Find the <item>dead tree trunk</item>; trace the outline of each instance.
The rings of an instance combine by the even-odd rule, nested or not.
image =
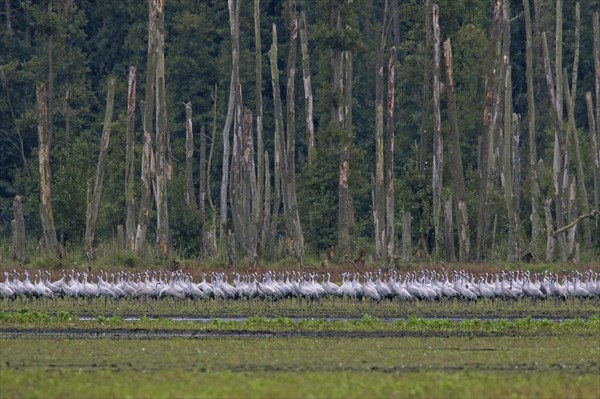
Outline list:
[[[594,186],[594,202],[596,211],[600,209],[600,152],[594,115],[592,100],[592,96],[590,92],[587,92],[585,96],[588,115],[588,119],[590,131],[590,136],[593,166]]]
[[[256,229],[261,232],[257,236],[258,241],[257,246],[259,246],[263,236],[262,228],[263,226],[263,212],[264,192],[265,188],[264,183],[265,166],[264,153],[265,153],[264,146],[263,111],[262,92],[262,51],[260,21],[260,0],[255,0],[254,7],[255,48],[256,66],[256,86],[255,90],[256,96],[256,133],[257,149],[256,153],[257,157],[257,170],[256,174],[257,186],[256,207],[255,211]]]
[[[274,256],[274,241],[276,233],[280,207],[282,200],[282,176],[286,176],[284,170],[286,161],[282,158],[284,149],[283,128],[283,118],[280,94],[279,77],[279,72],[277,64],[278,51],[276,26],[273,23],[272,32],[273,38],[271,48],[269,52],[271,72],[271,77],[274,108],[274,119],[275,123],[274,132],[274,184],[273,188],[274,192],[269,238],[270,241],[266,247],[270,256]]]
[[[533,49],[532,26],[529,2],[531,0],[523,0],[525,22],[526,40],[526,69],[527,91],[527,96],[528,138],[528,157],[529,165],[528,178],[531,188],[531,194],[530,198],[531,204],[531,212],[530,216],[531,224],[531,245],[535,251],[538,247],[538,244],[542,229],[539,210],[540,196],[539,180],[537,174],[536,128],[534,88],[533,77]]]
[[[135,201],[134,197],[135,191],[134,179],[135,129],[135,112],[136,90],[136,67],[132,65],[129,69],[128,86],[127,120],[126,135],[126,152],[125,175],[126,222],[126,248],[133,254],[135,250]]]
[[[444,247],[445,257],[446,261],[452,262],[456,260],[453,229],[452,200],[452,195],[445,195],[444,204]]]
[[[456,197],[456,215],[458,227],[459,249],[459,260],[464,261],[468,260],[470,256],[470,236],[466,193],[460,147],[460,142],[458,128],[458,121],[453,70],[453,64],[451,42],[449,37],[444,43],[444,52],[447,80],[449,132],[450,143],[448,144],[449,162],[454,196]]]
[[[167,155],[170,151],[169,146],[170,140],[169,136],[166,100],[165,66],[164,61],[164,40],[165,28],[164,3],[161,1],[157,3],[157,52],[156,73],[155,77],[156,83],[156,156],[155,154],[156,164],[155,193],[157,214],[156,241],[158,255],[163,258],[167,258],[171,255],[168,209],[168,196],[167,189],[171,166],[168,159]]]
[[[599,13],[594,11],[593,18],[593,51],[595,71],[595,91],[596,105],[595,109],[596,115],[596,136],[600,141],[600,30]]]
[[[56,233],[51,201],[51,182],[50,159],[50,144],[48,140],[48,120],[46,90],[44,83],[38,83],[36,86],[36,92],[38,111],[37,119],[38,129],[38,148],[40,183],[40,215],[45,246],[49,256],[56,257],[60,255],[59,246]]]
[[[349,206],[349,187],[348,183],[349,173],[349,153],[347,148],[343,148],[340,154],[338,190],[339,194],[338,211],[338,242],[339,252],[344,255],[348,254],[349,249],[349,228],[350,222],[349,217],[350,213]]]
[[[153,0],[148,0],[149,12],[148,37],[147,63],[143,114],[143,130],[144,138],[141,163],[141,173],[142,193],[140,201],[138,223],[136,232],[135,247],[136,254],[140,256],[146,255],[147,251],[147,232],[149,224],[153,198],[151,185],[155,175],[155,165],[152,134],[153,128],[153,119],[155,100],[155,83],[157,56],[157,42],[158,38],[157,27],[157,20],[158,16]]]
[[[478,210],[476,258],[481,261],[487,257],[488,234],[491,216],[490,211],[489,196],[492,189],[490,184],[494,162],[494,141],[497,129],[497,123],[503,98],[502,93],[503,80],[502,39],[504,28],[504,21],[502,17],[501,0],[497,0],[494,5],[493,16],[493,23],[490,44],[493,54],[493,59],[489,67],[486,79],[486,94],[484,106],[483,131],[479,144],[478,175]]]
[[[308,159],[309,165],[312,161],[315,145],[315,137],[313,113],[313,99],[311,79],[310,63],[308,47],[307,31],[305,11],[302,9],[299,25],[301,48],[303,71],[303,77],[306,121],[307,137]]]
[[[419,168],[421,176],[425,177],[427,173],[427,164],[430,157],[430,143],[432,138],[429,130],[430,122],[431,103],[430,99],[431,83],[431,59],[432,33],[432,25],[431,0],[424,0],[424,13],[425,38],[423,54],[423,73],[422,100],[420,130],[420,147]]]
[[[201,243],[205,242],[204,241],[203,237],[204,235],[204,227],[206,219],[206,196],[207,178],[208,172],[207,168],[206,151],[206,134],[204,125],[202,125],[200,131],[200,142],[199,165],[199,200],[198,204],[199,208],[200,223],[201,229]]]
[[[26,261],[27,255],[25,225],[22,207],[22,198],[20,195],[16,195],[13,201],[13,209],[12,232],[13,258],[22,263]]]
[[[193,171],[194,143],[193,134],[192,111],[192,105],[189,101],[184,104],[186,117],[186,130],[185,153],[185,164],[186,168],[185,171],[186,181],[185,202],[188,209],[197,209],[197,205],[195,197],[195,192],[193,184]]]
[[[389,262],[393,264],[395,256],[395,232],[394,209],[394,141],[395,137],[394,129],[395,125],[394,120],[395,92],[395,73],[396,51],[396,47],[391,47],[389,51],[388,68],[388,78],[387,87],[388,91],[387,106],[387,123],[386,146],[386,240],[386,255]]]
[[[85,232],[86,250],[86,254],[88,254],[88,263],[92,260],[89,256],[95,252],[93,248],[95,237],[95,232],[100,200],[102,192],[104,175],[112,125],[112,118],[114,106],[115,78],[111,76],[108,81],[108,87],[104,121],[95,180],[92,192],[88,192],[88,197],[86,215],[86,228]]]
[[[286,141],[285,172],[284,195],[286,199],[285,219],[289,235],[293,241],[294,255],[298,259],[302,265],[304,254],[304,239],[298,209],[296,192],[295,173],[295,137],[296,133],[295,122],[295,87],[296,61],[298,30],[295,0],[290,1],[291,26],[290,31],[291,35],[287,69],[287,89],[286,93],[287,115]]]
[[[384,249],[386,240],[385,235],[385,213],[384,190],[384,149],[383,126],[383,47],[377,48],[376,63],[376,69],[375,122],[376,166],[375,179],[373,191],[373,213],[375,232],[375,255],[378,260],[382,256]]]
[[[441,127],[440,96],[440,40],[439,9],[436,3],[434,4],[432,13],[434,62],[433,73],[433,109],[434,117],[433,140],[433,162],[432,181],[433,203],[434,226],[435,242],[435,253],[438,258],[440,256],[443,237],[441,226],[441,220],[442,200],[441,196],[442,190],[442,181],[443,161]]]
[[[410,260],[412,251],[411,238],[411,215],[409,211],[405,211],[403,215],[402,228],[402,261],[407,264]]]
[[[547,240],[546,243],[546,261],[551,262],[554,260],[555,244],[555,236],[553,224],[553,219],[551,211],[551,199],[546,199],[544,206],[546,225]]]
[[[561,90],[556,90],[557,86],[554,85],[554,75],[551,69],[545,32],[543,32],[543,39],[544,68],[551,104],[551,108],[555,125],[555,143],[553,175],[555,195],[556,221],[557,231],[564,226],[564,207],[563,203],[564,177],[564,161],[566,158],[566,144],[562,130],[562,119],[558,102],[559,98],[556,94]],[[566,261],[568,257],[566,239],[564,233],[559,233],[558,238],[559,246],[563,261]],[[563,74],[557,73],[557,76]]]

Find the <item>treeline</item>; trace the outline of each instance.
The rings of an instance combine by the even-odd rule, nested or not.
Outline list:
[[[372,2],[367,0],[191,1],[105,2],[54,0],[35,2],[2,0],[0,31],[0,235],[18,261],[26,261],[35,245],[50,257],[62,258],[66,251],[82,251],[91,263],[99,247],[109,242],[141,257],[217,259],[230,265],[274,261],[288,257],[363,262],[366,255],[384,263],[430,260],[592,260],[600,251],[600,100],[600,33],[597,2],[552,0],[421,0]]]

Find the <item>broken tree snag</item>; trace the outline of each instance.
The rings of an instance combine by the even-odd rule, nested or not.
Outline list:
[[[38,111],[37,119],[38,127],[38,149],[40,181],[40,216],[43,232],[44,243],[49,256],[56,257],[60,255],[59,246],[56,233],[51,202],[51,182],[50,159],[50,148],[48,128],[47,98],[45,85],[39,82],[36,86],[37,105]]]
[[[255,40],[255,54],[256,64],[255,71],[256,83],[255,87],[256,105],[256,117],[257,169],[256,173],[257,187],[257,192],[256,201],[259,206],[258,212],[255,218],[259,224],[257,224],[257,229],[262,226],[263,214],[264,184],[264,175],[265,171],[264,158],[264,139],[263,116],[262,85],[262,51],[260,21],[260,0],[255,0],[254,5],[254,18]],[[261,234],[257,237],[260,243]]]
[[[444,43],[444,56],[446,69],[448,89],[447,88],[449,130],[450,130],[448,147],[449,151],[449,166],[454,196],[456,197],[456,215],[458,227],[459,251],[459,260],[462,261],[468,260],[470,255],[470,237],[466,193],[460,147],[460,140],[458,128],[458,121],[454,80],[452,51],[450,37]]]
[[[132,65],[129,69],[128,88],[127,118],[126,137],[125,195],[126,201],[126,224],[125,228],[126,240],[126,247],[132,254],[135,250],[135,201],[134,196],[135,192],[134,177],[134,155],[135,151],[134,147],[135,143],[135,112],[136,90],[136,67]]]
[[[303,9],[300,14],[299,29],[300,34],[303,74],[303,79],[305,99],[306,119],[307,138],[308,158],[308,162],[311,163],[315,146],[315,136],[313,114],[313,99],[310,68],[310,61],[308,48],[307,29],[305,12]]]
[[[184,104],[185,108],[186,120],[185,162],[186,170],[185,168],[186,183],[185,202],[188,209],[196,209],[197,207],[194,191],[193,178],[193,167],[194,145],[193,133],[192,112],[192,103],[189,101]]]
[[[93,190],[88,193],[88,200],[86,214],[86,228],[85,233],[86,249],[86,253],[91,253],[90,249],[94,246],[95,232],[100,200],[102,192],[105,169],[112,125],[112,119],[114,104],[114,96],[116,80],[111,76],[108,80],[108,87],[104,121],[99,154],[95,180]]]
[[[13,201],[13,218],[12,222],[13,252],[13,257],[21,263],[25,262],[27,256],[26,245],[25,226],[22,205],[23,200],[20,195],[16,195]]]

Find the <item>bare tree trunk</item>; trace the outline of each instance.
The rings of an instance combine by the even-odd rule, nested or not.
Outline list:
[[[287,89],[286,93],[287,115],[285,169],[285,182],[283,186],[285,190],[286,204],[285,216],[288,233],[291,237],[293,241],[294,253],[295,257],[302,263],[304,255],[304,239],[298,210],[295,179],[295,137],[296,133],[295,124],[295,83],[298,28],[296,14],[296,5],[294,0],[290,0],[291,31],[290,46],[287,69]]]
[[[257,254],[260,258],[264,250],[268,254],[272,254],[273,250],[273,235],[270,235],[271,217],[271,186],[270,181],[271,179],[268,152],[265,151],[264,156],[265,165],[264,184],[264,196],[262,228],[261,237],[260,241],[257,247]]]
[[[186,117],[186,130],[185,153],[185,162],[186,170],[185,168],[186,183],[185,202],[188,209],[197,209],[197,205],[195,197],[195,191],[193,185],[193,169],[194,143],[193,134],[192,111],[192,105],[189,101],[184,104]]]
[[[449,132],[450,142],[448,146],[449,151],[449,167],[451,174],[452,183],[454,196],[456,197],[456,215],[458,227],[459,249],[459,260],[464,261],[468,260],[470,256],[470,236],[467,205],[466,198],[466,191],[461,157],[459,133],[454,80],[452,51],[450,37],[444,43],[444,52],[447,80]]]
[[[45,245],[49,256],[56,257],[60,255],[59,246],[56,233],[51,202],[51,182],[50,159],[50,149],[48,139],[48,120],[46,90],[44,83],[38,83],[36,86],[36,92],[38,111],[37,119],[38,125],[38,149],[40,182],[40,215]]]
[[[490,43],[494,56],[486,77],[486,94],[484,107],[483,131],[479,145],[478,180],[478,199],[477,245],[476,258],[481,261],[486,258],[487,254],[489,223],[491,217],[490,212],[489,196],[492,189],[490,182],[491,181],[494,162],[493,156],[494,144],[497,128],[497,119],[499,115],[503,97],[501,88],[503,84],[502,38],[504,29],[504,19],[502,15],[502,0],[498,0],[494,3],[493,18],[493,24]]]
[[[546,248],[546,261],[551,262],[554,260],[555,244],[555,240],[553,224],[553,219],[551,211],[551,199],[546,199],[544,207],[546,224],[547,239]]]
[[[244,256],[247,252],[247,236],[244,228],[246,224],[246,216],[244,212],[245,198],[243,198],[244,186],[242,171],[244,116],[242,93],[241,85],[236,83],[236,89],[235,100],[236,106],[235,113],[233,142],[232,149],[229,193],[230,198],[234,237],[244,251],[243,252]]]
[[[217,114],[218,92],[216,84],[213,97],[214,101],[213,106],[213,117],[211,143],[210,149],[206,166],[204,184],[201,176],[201,187],[204,187],[206,195],[201,192],[200,196],[201,200],[206,197],[208,201],[211,211],[211,222],[207,228],[206,223],[203,222],[202,234],[203,254],[205,258],[209,258],[213,256],[217,246],[216,237],[217,213],[212,198],[210,186],[210,174],[212,162],[212,158],[215,146],[215,142],[217,130]],[[201,168],[204,168],[204,163],[201,161]]]
[[[545,32],[544,31],[543,38],[544,66],[546,75],[546,79],[550,97],[552,113],[554,117],[555,127],[555,143],[553,175],[555,194],[556,222],[557,230],[563,227],[564,223],[563,202],[564,160],[566,157],[566,145],[562,130],[562,119],[560,116],[558,102],[557,92],[563,90],[556,90],[557,86],[554,85],[554,75],[552,72],[549,60],[548,50]],[[559,246],[563,261],[567,261],[567,248],[566,239],[564,233],[559,233],[558,238]],[[558,73],[557,76],[562,74]]]
[[[305,11],[302,9],[299,25],[301,48],[303,71],[303,79],[304,89],[306,121],[307,137],[308,159],[309,165],[312,161],[315,145],[315,137],[313,111],[313,99],[311,79],[310,63],[308,47],[306,20]]]
[[[167,189],[171,166],[167,158],[167,153],[170,152],[169,145],[170,140],[169,136],[166,100],[165,66],[164,61],[164,40],[165,28],[164,3],[160,0],[157,4],[157,52],[156,73],[155,77],[156,83],[156,169],[155,192],[157,216],[156,237],[157,251],[159,256],[163,258],[167,258],[171,255],[168,209],[168,196]]]
[[[422,112],[420,127],[420,147],[419,170],[422,177],[425,177],[427,172],[427,163],[430,158],[430,148],[431,134],[429,130],[429,119],[431,110],[430,105],[431,77],[431,61],[432,29],[432,25],[431,0],[424,0],[424,13],[425,39],[423,55],[423,75]]]
[[[255,50],[256,62],[256,106],[257,160],[257,177],[256,175],[257,184],[256,209],[254,210],[257,230],[261,232],[257,235],[258,243],[259,248],[263,235],[263,214],[264,192],[265,188],[264,183],[265,166],[264,153],[265,155],[264,144],[263,111],[262,90],[262,51],[260,21],[260,0],[255,0],[254,5]]]
[[[528,177],[531,187],[531,212],[530,216],[531,224],[531,246],[537,251],[539,239],[542,229],[540,217],[538,209],[540,198],[540,191],[537,173],[536,129],[534,88],[533,77],[533,52],[532,25],[529,4],[529,0],[523,0],[526,36],[526,68],[528,116],[528,124],[529,170]]]
[[[376,116],[375,123],[376,161],[376,166],[375,181],[373,190],[373,213],[375,232],[375,255],[378,260],[382,256],[384,249],[386,240],[385,235],[385,213],[384,190],[384,149],[383,126],[383,47],[377,48],[376,63],[376,81],[375,112]]]
[[[227,234],[227,218],[228,213],[227,198],[229,183],[230,134],[231,126],[234,114],[235,102],[235,92],[237,83],[239,83],[239,18],[240,0],[236,0],[236,5],[234,6],[233,0],[228,0],[228,5],[230,24],[230,31],[232,43],[232,69],[229,96],[228,109],[223,132],[223,152],[222,175],[220,194],[220,210],[221,214],[220,239],[226,238]]]
[[[433,141],[433,168],[432,181],[433,203],[434,226],[435,236],[435,253],[438,258],[440,256],[443,237],[441,226],[441,220],[442,198],[441,199],[442,185],[443,157],[442,149],[443,149],[441,130],[440,93],[440,39],[439,10],[438,5],[434,3],[432,15],[434,48],[433,89],[433,108],[434,118]]]
[[[395,136],[394,131],[395,126],[394,119],[395,91],[395,73],[396,51],[396,47],[391,47],[389,51],[388,68],[388,78],[387,87],[388,91],[387,106],[387,123],[386,146],[386,240],[386,255],[389,262],[393,264],[395,256],[395,233],[394,210],[394,140]]]
[[[108,84],[106,106],[98,162],[95,180],[92,193],[88,192],[88,198],[86,214],[86,228],[85,232],[86,252],[88,255],[88,262],[91,262],[89,255],[94,253],[93,248],[95,237],[95,231],[99,207],[103,186],[104,175],[112,125],[112,118],[114,106],[115,78],[111,76],[108,80]]]
[[[27,255],[25,225],[22,207],[22,198],[20,195],[16,195],[13,201],[12,239],[13,249],[13,258],[22,263],[26,261]]]
[[[128,86],[127,120],[126,137],[126,154],[125,177],[126,220],[126,247],[132,254],[135,250],[135,201],[134,196],[135,192],[134,179],[135,130],[135,112],[136,90],[136,67],[132,65],[129,69]]]
[[[600,210],[600,152],[597,134],[592,101],[592,96],[590,92],[587,92],[585,96],[588,114],[588,119],[590,130],[591,146],[593,166],[594,186],[594,201],[596,210]]]
[[[48,145],[52,149],[54,137],[53,133],[54,131],[53,127],[54,119],[54,96],[55,98],[54,89],[55,80],[54,61],[54,39],[52,34],[48,34],[47,41],[47,52],[48,74],[47,97],[47,121]],[[52,8],[53,2],[49,0],[47,11],[49,19],[52,17],[53,12]]]
[[[596,135],[599,140],[600,138],[600,30],[599,13],[594,11],[593,18],[593,39],[595,75],[595,82],[596,110]]]
[[[270,241],[267,248],[269,255],[273,256],[275,238],[277,227],[280,206],[282,201],[282,175],[285,176],[285,171],[281,171],[285,168],[285,160],[282,158],[284,149],[283,128],[283,118],[280,94],[279,77],[279,73],[277,65],[277,58],[278,54],[276,25],[273,23],[272,32],[273,38],[271,48],[269,52],[271,71],[271,77],[274,108],[274,119],[275,123],[274,134],[274,189],[273,206],[271,214],[271,220],[269,237]]]
[[[200,131],[200,142],[199,165],[199,201],[200,223],[202,227],[202,231],[204,231],[204,225],[206,218],[206,199],[207,175],[208,175],[206,155],[206,132],[203,124]]]
[[[11,36],[13,32],[12,25],[12,17],[11,4],[11,0],[5,0],[5,8],[4,12],[6,21],[6,32],[8,36]]]
[[[152,134],[153,128],[153,118],[155,102],[155,83],[157,56],[157,42],[158,38],[157,27],[157,11],[153,0],[148,0],[149,13],[147,63],[144,101],[143,112],[143,130],[144,138],[141,165],[141,172],[142,192],[140,203],[138,222],[136,233],[135,246],[136,253],[140,256],[146,255],[147,250],[146,237],[150,219],[150,213],[152,206],[152,196],[151,185],[155,175],[155,165]]]

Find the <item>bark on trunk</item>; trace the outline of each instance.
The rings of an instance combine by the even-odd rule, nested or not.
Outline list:
[[[263,214],[264,192],[265,188],[264,183],[265,166],[264,153],[263,105],[262,98],[262,51],[260,21],[260,0],[255,0],[254,7],[255,48],[256,66],[256,112],[257,170],[256,174],[257,186],[257,195],[256,200],[257,208],[254,210],[256,218],[255,217],[257,231],[260,232],[257,237],[258,241],[257,246],[259,246],[263,236]]]
[[[22,263],[26,261],[27,255],[26,243],[25,226],[24,218],[22,208],[22,198],[20,195],[16,195],[13,201],[13,211],[12,230],[13,258]]]
[[[95,238],[96,225],[100,201],[102,193],[104,175],[112,125],[112,118],[114,106],[114,96],[116,80],[111,76],[108,80],[108,87],[104,121],[95,180],[93,190],[89,193],[86,214],[86,227],[85,232],[86,254],[91,254],[95,252],[93,249]],[[88,257],[88,262],[92,261]]]
[[[171,255],[168,209],[168,194],[167,190],[171,167],[167,155],[170,151],[169,146],[170,139],[169,137],[166,98],[165,67],[164,60],[164,42],[165,26],[164,3],[160,0],[157,4],[157,52],[156,73],[155,77],[156,83],[156,171],[155,188],[156,208],[157,212],[156,241],[158,256],[163,258],[167,258]]]
[[[444,247],[445,257],[446,261],[451,262],[455,261],[456,257],[454,245],[453,225],[452,204],[452,195],[446,195],[444,202]]]
[[[395,233],[394,210],[394,144],[395,134],[394,129],[395,125],[394,120],[395,92],[395,73],[396,51],[396,47],[391,47],[389,51],[388,68],[388,76],[387,89],[388,93],[387,104],[387,123],[386,146],[386,240],[386,255],[389,262],[393,264],[395,256]]]
[[[591,150],[592,152],[591,157],[593,164],[594,188],[594,201],[596,210],[600,210],[600,151],[597,134],[592,101],[592,96],[590,92],[587,92],[585,96],[588,115],[588,120],[590,131]]]
[[[412,251],[411,236],[411,215],[409,211],[405,211],[403,215],[402,230],[402,259],[404,263],[408,263],[410,260]]]
[[[551,211],[551,199],[546,199],[544,206],[546,225],[547,240],[546,243],[546,261],[551,262],[554,260],[555,244],[555,237],[553,223],[553,219]]]
[[[154,4],[154,0],[148,0],[149,13],[148,34],[147,66],[146,71],[145,92],[143,110],[143,130],[144,138],[141,163],[141,174],[142,192],[140,203],[138,222],[136,233],[135,246],[135,251],[138,256],[145,256],[147,252],[147,232],[149,224],[152,205],[153,200],[151,187],[155,174],[155,165],[152,134],[153,130],[153,120],[155,101],[155,83],[157,56],[157,42],[158,38],[157,27],[157,21],[158,15]]]
[[[453,70],[453,63],[451,43],[449,37],[444,43],[444,54],[447,79],[449,134],[450,141],[448,145],[449,161],[449,167],[451,174],[453,192],[456,199],[456,217],[458,226],[459,252],[459,260],[464,261],[468,260],[470,256],[470,236],[466,192],[461,156],[459,135],[458,128],[458,121]]]
[[[135,250],[135,201],[134,197],[135,191],[134,179],[135,129],[135,112],[136,90],[136,67],[132,65],[129,69],[128,86],[127,120],[126,135],[126,154],[125,177],[126,220],[125,230],[126,238],[126,247],[132,254]]]
[[[277,58],[278,54],[276,25],[273,23],[272,32],[273,38],[271,48],[269,52],[271,71],[271,77],[274,108],[274,119],[275,123],[274,132],[274,184],[273,189],[274,193],[269,238],[268,248],[271,258],[274,254],[274,248],[279,212],[282,199],[282,178],[285,174],[283,170],[285,163],[282,152],[285,149],[283,137],[283,118],[280,94],[279,77],[279,72],[277,64]]]
[[[290,1],[290,14],[291,20],[290,35],[291,33],[287,70],[287,89],[286,93],[287,115],[285,169],[285,181],[284,185],[285,189],[286,205],[285,216],[288,233],[293,242],[294,254],[297,259],[302,263],[304,255],[304,239],[298,209],[296,192],[295,173],[295,137],[296,133],[295,122],[295,85],[298,27],[296,15],[296,6],[295,1]]]
[[[551,108],[555,125],[555,144],[553,174],[554,187],[555,193],[556,222],[557,230],[564,226],[564,207],[563,203],[564,177],[564,161],[566,158],[566,145],[562,129],[562,120],[559,110],[563,107],[559,107],[557,92],[563,92],[555,89],[559,87],[554,85],[554,75],[551,69],[549,58],[546,36],[544,31],[543,38],[543,43],[544,65],[547,83],[551,104]],[[566,240],[564,233],[559,233],[558,239],[562,260],[566,261],[568,252]],[[557,76],[563,74],[557,73]]]
[[[375,255],[378,260],[383,254],[386,240],[385,235],[385,213],[384,190],[384,148],[383,125],[383,47],[377,48],[376,63],[376,83],[375,106],[375,123],[376,167],[373,197],[373,213],[375,233]]]
[[[596,105],[595,109],[596,115],[596,135],[597,139],[600,139],[600,30],[599,13],[594,11],[593,18],[593,51],[595,71],[595,91]]]
[[[308,160],[309,164],[311,163],[314,156],[315,140],[314,121],[313,114],[313,99],[311,79],[310,63],[308,47],[307,31],[305,11],[302,10],[300,16],[299,28],[300,34],[301,48],[303,71],[303,80],[305,104],[306,124],[307,136]]]
[[[185,202],[188,209],[197,209],[197,205],[195,197],[195,193],[193,181],[194,137],[193,139],[192,107],[192,105],[189,101],[184,104],[185,108],[186,120],[185,162],[186,189],[185,196]]]
[[[530,181],[531,193],[530,197],[531,205],[531,212],[530,216],[531,224],[531,245],[534,251],[537,250],[542,228],[539,209],[540,197],[540,193],[539,182],[537,174],[536,126],[535,111],[534,85],[533,80],[533,49],[532,24],[529,3],[530,0],[523,0],[524,15],[525,19],[526,43],[526,70],[527,94],[528,140],[528,159],[529,163],[528,180]]]
[[[50,145],[48,138],[48,119],[46,89],[43,83],[36,84],[36,92],[38,112],[37,118],[38,130],[38,148],[40,183],[40,215],[43,233],[44,241],[48,255],[52,257],[57,257],[60,255],[58,242],[55,227],[51,199]]]
[[[441,254],[443,236],[441,228],[441,220],[442,200],[441,196],[442,186],[443,157],[442,148],[440,100],[440,40],[439,9],[436,3],[434,4],[432,14],[434,63],[433,72],[433,112],[434,116],[433,135],[433,159],[432,182],[435,247],[435,254],[438,258]]]
[[[338,246],[340,254],[346,255],[350,252],[349,243],[349,229],[350,223],[349,216],[350,212],[349,207],[349,192],[348,188],[349,166],[349,153],[347,148],[344,148],[340,153],[340,162],[338,188],[339,195],[338,226]]]
[[[206,218],[206,207],[207,177],[208,173],[206,155],[206,132],[203,124],[200,131],[200,140],[199,169],[199,202],[200,222],[203,230],[203,228]]]
[[[424,5],[424,13],[425,39],[423,55],[423,81],[422,104],[421,111],[422,113],[420,127],[420,149],[419,168],[421,176],[426,177],[428,168],[427,165],[430,158],[430,148],[431,134],[429,130],[430,124],[431,73],[431,58],[432,32],[432,26],[431,0],[425,0]]]

